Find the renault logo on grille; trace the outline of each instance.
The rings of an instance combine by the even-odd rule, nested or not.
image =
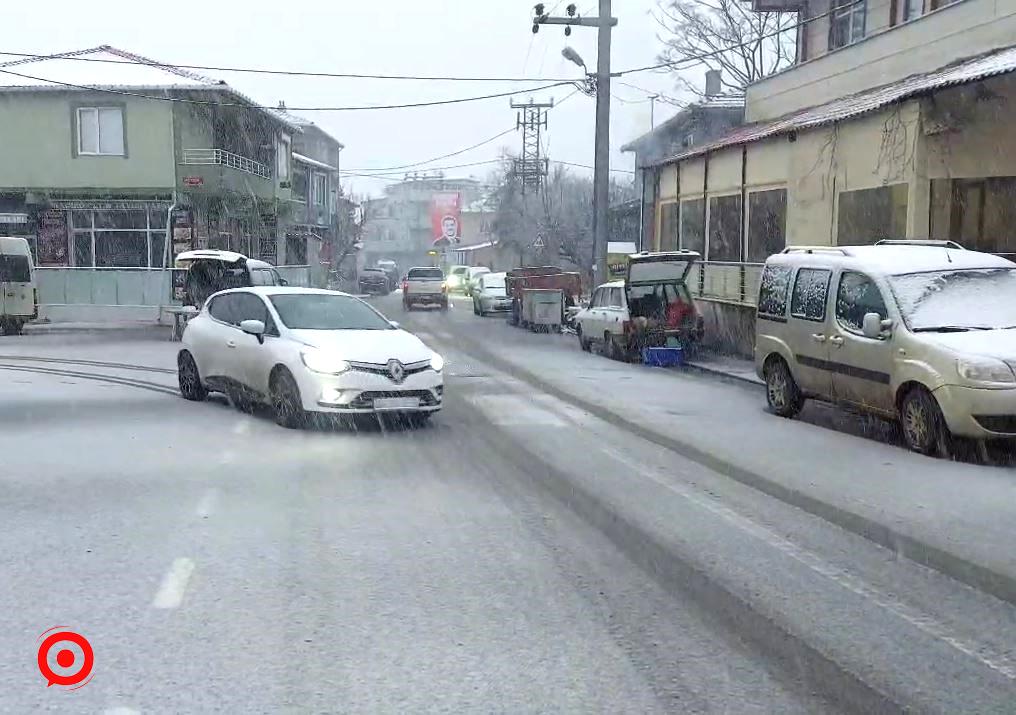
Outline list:
[[[392,380],[397,383],[402,383],[405,376],[405,367],[398,359],[392,359],[387,362],[388,372]]]

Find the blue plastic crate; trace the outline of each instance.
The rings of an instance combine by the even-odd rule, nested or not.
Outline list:
[[[679,347],[648,347],[643,349],[642,354],[642,360],[645,365],[653,366],[668,367],[680,366],[684,364],[684,356],[683,349]]]

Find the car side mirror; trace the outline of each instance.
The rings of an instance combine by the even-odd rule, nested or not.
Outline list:
[[[882,337],[884,331],[892,327],[892,320],[883,320],[881,316],[877,313],[872,312],[864,315],[862,323],[862,332],[865,337],[872,339],[878,339]]]
[[[287,279],[283,278],[280,277],[279,281],[279,285],[282,286],[287,286],[289,285],[289,281]]]
[[[389,321],[390,326],[395,329],[400,329],[401,327],[400,323],[396,321]]]
[[[255,336],[259,343],[263,343],[266,326],[263,321],[254,319],[242,320],[240,326],[241,330],[245,333]]]

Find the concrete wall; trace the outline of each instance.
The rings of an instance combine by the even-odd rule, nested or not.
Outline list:
[[[887,0],[869,0],[873,15],[866,38],[850,46],[820,55],[749,86],[746,95],[746,121],[753,122],[768,119],[943,66],[955,60],[1016,43],[1016,3],[1011,0],[963,0],[898,26],[888,28],[888,10],[882,8]],[[824,18],[809,24],[810,51],[827,47],[828,21]],[[816,3],[813,15],[824,5]]]
[[[175,185],[174,148],[172,137],[172,104],[121,96],[112,97],[104,93],[43,91],[41,92],[0,92],[0,187],[36,189],[58,188],[67,189],[110,188],[168,190]],[[76,156],[75,106],[124,106],[125,156]]]

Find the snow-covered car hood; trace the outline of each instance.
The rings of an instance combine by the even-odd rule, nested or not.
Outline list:
[[[958,354],[979,355],[989,356],[1016,362],[1016,329],[1001,330],[972,330],[967,332],[945,333],[922,333],[921,337],[931,342],[937,343]]]
[[[384,364],[391,359],[397,359],[406,364],[429,360],[433,353],[417,336],[400,329],[394,330],[291,330],[292,336],[306,345],[334,352],[342,359],[357,362]]]

